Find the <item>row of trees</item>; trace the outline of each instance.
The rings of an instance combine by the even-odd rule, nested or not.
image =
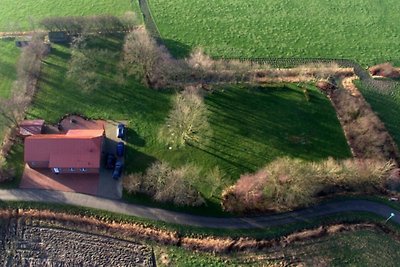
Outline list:
[[[138,20],[136,14],[133,12],[126,12],[123,16],[119,17],[108,15],[86,16],[77,16],[55,17],[50,17],[42,19],[40,23],[46,30],[51,31],[64,31],[68,33],[73,34],[84,32],[106,32],[125,31],[129,30],[138,25]]]
[[[353,71],[350,69],[342,69],[337,64],[329,63],[309,64],[289,69],[279,69],[271,68],[269,65],[256,63],[250,61],[228,60],[216,60],[206,55],[202,49],[195,49],[188,58],[182,59],[176,59],[172,57],[166,48],[156,42],[149,34],[143,26],[135,29],[125,37],[123,58],[121,65],[128,75],[134,75],[142,79],[147,86],[158,89],[170,87],[175,88],[183,88],[190,84],[211,84],[242,83],[257,84],[265,82],[278,81],[281,79],[295,82],[304,81],[310,81],[328,78],[337,75],[347,75]]]
[[[321,162],[306,162],[298,159],[282,158],[272,162],[254,174],[248,174],[242,175],[235,185],[231,186],[224,190],[222,197],[222,206],[227,211],[238,213],[254,212],[255,211],[287,210],[308,205],[316,201],[316,196],[331,194],[338,191],[348,191],[360,193],[368,193],[380,191],[385,187],[385,183],[395,166],[393,162],[388,162],[376,160],[365,160],[351,159],[342,161],[338,161],[331,159]]]
[[[17,63],[17,80],[13,83],[12,93],[10,97],[6,99],[0,99],[0,114],[1,120],[10,125],[11,130],[7,133],[0,150],[0,182],[8,179],[13,176],[14,170],[10,169],[5,162],[5,158],[11,148],[16,133],[15,130],[19,123],[23,118],[26,110],[31,101],[36,89],[36,83],[40,73],[41,65],[41,61],[48,52],[49,48],[43,41],[43,36],[35,35],[30,42],[29,45],[23,48],[19,59]]]
[[[14,126],[17,126],[19,121],[24,115],[25,111],[35,92],[36,86],[36,82],[39,77],[41,68],[41,61],[45,55],[49,52],[49,48],[43,41],[43,36],[34,35],[28,46],[24,47],[17,64],[17,79],[13,85],[11,98],[5,99],[0,99],[0,115]]]

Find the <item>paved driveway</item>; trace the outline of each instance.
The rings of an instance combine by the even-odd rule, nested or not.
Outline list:
[[[94,195],[96,195],[98,190],[99,178],[99,174],[55,174],[50,171],[50,169],[32,169],[26,164],[20,185],[20,188],[27,189],[45,189],[61,191],[68,192],[76,192]]]
[[[122,196],[122,181],[120,180],[117,181],[112,178],[112,170],[108,170],[104,168],[105,164],[104,163],[107,153],[110,153],[116,155],[116,147],[117,143],[122,141],[116,137],[116,128],[119,122],[126,124],[125,121],[114,122],[116,121],[107,121],[105,124],[106,137],[103,147],[103,158],[100,173],[99,187],[98,188],[97,195],[100,196],[113,199],[120,199]],[[118,160],[124,160],[122,157]]]

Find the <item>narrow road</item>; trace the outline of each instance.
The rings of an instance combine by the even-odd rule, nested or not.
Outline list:
[[[396,214],[392,220],[400,224],[400,212],[380,203],[364,200],[352,200],[328,203],[292,212],[254,217],[232,218],[219,218],[193,215],[169,211],[161,209],[126,203],[121,201],[108,199],[77,193],[30,189],[26,190],[18,189],[13,189],[9,190],[0,190],[0,201],[25,201],[66,204],[86,207],[109,211],[157,221],[177,224],[212,228],[239,229],[262,228],[299,222],[306,222],[313,218],[330,215],[341,212],[370,212],[383,217],[387,217],[392,213]]]

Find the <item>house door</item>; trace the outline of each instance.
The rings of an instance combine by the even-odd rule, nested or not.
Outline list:
[[[55,174],[59,174],[60,173],[60,169],[58,168],[53,168],[53,171]]]

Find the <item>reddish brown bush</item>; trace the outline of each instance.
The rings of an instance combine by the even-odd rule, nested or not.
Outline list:
[[[331,159],[321,162],[305,162],[300,160],[287,158],[281,158],[270,163],[264,168],[254,174],[250,174],[242,175],[236,184],[225,189],[222,195],[222,206],[227,211],[238,213],[242,213],[258,211],[283,210],[289,210],[298,207],[305,206],[314,202],[317,196],[324,193],[337,191],[368,192],[380,190],[384,185],[385,180],[389,175],[390,171],[395,167],[394,163],[375,160],[354,160],[336,161]]]
[[[400,78],[400,73],[399,69],[394,68],[392,64],[388,63],[383,63],[369,68],[369,73],[370,71],[371,75],[397,79],[398,78]]]

